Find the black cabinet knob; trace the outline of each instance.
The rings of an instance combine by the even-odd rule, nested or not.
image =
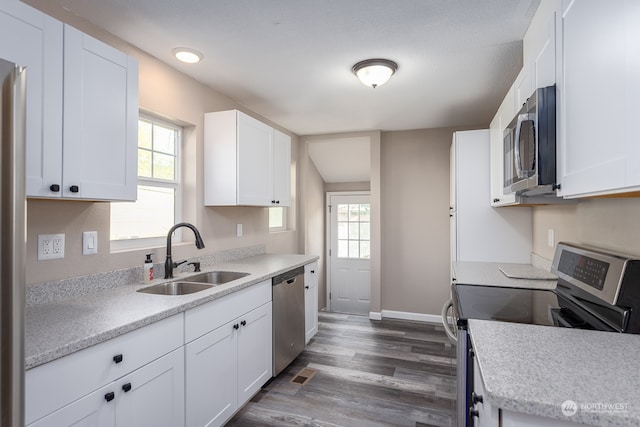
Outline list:
[[[122,386],[122,389],[125,393],[130,391],[132,388],[132,387],[131,383],[127,383]]]
[[[475,409],[471,408],[469,408],[469,413],[470,417],[478,417],[479,419],[479,411]]]
[[[276,204],[280,204],[280,201],[278,200],[277,199]]]
[[[311,272],[310,270],[311,274],[315,274],[315,270],[311,270]]]
[[[309,289],[310,288],[307,284],[305,287],[305,289]]]
[[[70,191],[70,192],[74,193],[78,193],[79,191],[79,187],[76,185],[72,185],[72,187],[71,185],[69,189]]]
[[[477,404],[478,403],[483,403],[483,396],[481,395],[479,395],[474,392],[472,392],[472,401],[473,405]]]
[[[501,200],[498,198],[494,198],[493,201],[495,203],[497,203]]]
[[[121,363],[123,360],[123,356],[122,354],[118,354],[113,357],[113,361],[117,364]]]
[[[239,324],[234,324],[233,327],[233,329],[237,329],[235,330],[239,329]]]
[[[104,397],[107,402],[108,402],[112,401],[115,397],[115,393],[113,392],[107,392]]]
[[[247,323],[246,320],[242,320],[244,321],[241,321],[241,324],[242,326],[246,326]]]
[[[277,202],[274,200],[272,200],[271,203],[274,204]]]
[[[59,192],[60,190],[60,185],[56,184],[52,184],[50,187],[50,191],[55,192]]]

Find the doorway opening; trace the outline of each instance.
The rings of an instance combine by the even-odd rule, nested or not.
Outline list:
[[[326,239],[327,255],[327,311],[352,314],[368,315],[370,311],[371,277],[371,208],[369,192],[327,192],[327,235]]]

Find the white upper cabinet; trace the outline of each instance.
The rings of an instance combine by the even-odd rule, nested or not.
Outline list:
[[[205,179],[205,205],[218,206],[244,205],[249,206],[288,206],[290,202],[290,184],[291,144],[290,137],[255,119],[237,110],[205,113],[205,155],[204,159]]]
[[[272,198],[271,203],[277,206],[290,206],[291,202],[291,190],[290,186],[291,180],[291,140],[290,136],[274,129],[272,159],[273,170],[272,175]]]
[[[0,4],[0,37],[3,41],[0,45],[0,58],[16,63],[27,68],[26,136],[28,153],[26,160],[26,191],[29,196],[49,196],[57,193],[51,193],[49,186],[55,183],[59,184],[62,171],[62,153],[63,51],[63,24],[35,9],[17,0],[3,0]]]
[[[16,0],[4,0],[0,6],[0,38],[11,41],[0,46],[0,57],[27,67],[27,132],[26,193],[28,197],[36,197],[102,200],[136,200],[137,168],[138,69],[136,61],[115,49]]]
[[[640,97],[640,58],[638,47],[640,43],[640,3],[636,0],[622,0],[615,3],[591,0],[582,0],[564,3],[562,16],[562,67],[563,95],[561,99],[561,195],[568,197],[575,197],[636,191],[640,190],[640,144],[636,127],[635,105]]]
[[[101,200],[135,200],[137,184],[137,131],[138,109],[138,64],[133,58],[65,24],[64,39],[64,127],[62,189],[62,197]]]

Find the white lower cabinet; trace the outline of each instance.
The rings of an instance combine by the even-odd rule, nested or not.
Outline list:
[[[154,427],[162,426],[171,427],[184,425],[184,355],[182,349],[178,349],[118,380],[66,406],[30,425],[32,427],[55,427],[70,426],[105,427],[109,426]]]
[[[305,300],[305,343],[308,344],[311,339],[318,332],[318,276],[319,274],[317,261],[304,266]]]
[[[37,427],[92,426],[161,426],[172,427],[184,425],[184,316],[179,314],[29,370],[25,373],[25,417],[27,425]]]
[[[473,411],[476,415],[472,417],[475,427],[494,427],[499,425],[499,416],[497,408],[486,398],[486,394],[479,365],[478,364],[477,358],[474,358],[474,384],[472,398],[473,407],[469,409]]]
[[[272,377],[272,320],[271,281],[269,280],[186,312],[186,334],[188,342],[185,347],[186,381],[186,426],[220,426],[225,422],[257,392]],[[208,325],[210,331],[198,336]],[[190,337],[200,336],[191,341]]]

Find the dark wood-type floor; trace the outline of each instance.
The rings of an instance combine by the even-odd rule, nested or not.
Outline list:
[[[352,427],[401,426],[455,426],[455,347],[451,346],[440,325],[394,320],[372,321],[365,317],[326,313],[319,313],[319,332],[296,360],[252,399],[227,425],[232,426],[335,426]],[[304,366],[318,371],[304,386],[289,382]]]

